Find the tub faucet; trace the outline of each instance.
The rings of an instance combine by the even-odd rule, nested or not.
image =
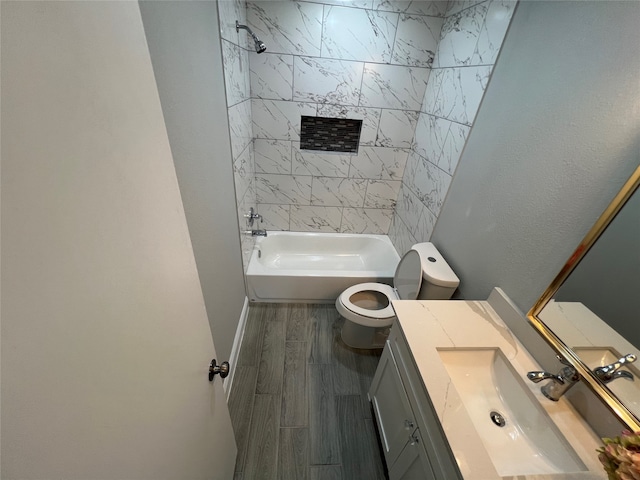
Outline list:
[[[267,231],[263,229],[258,229],[260,230],[249,230],[242,232],[247,235],[251,235],[253,237],[257,236],[261,236],[266,237],[267,235]]]
[[[557,375],[552,374],[545,371],[532,371],[527,373],[527,378],[533,382],[536,383],[549,379],[551,381],[541,387],[541,392],[548,398],[553,401],[558,401],[561,396],[565,394],[568,390],[580,380],[580,376],[572,365],[559,355],[557,355],[557,359],[566,366],[560,370]]]
[[[261,215],[256,212],[255,211],[253,207],[250,207],[248,214],[244,214],[244,218],[246,218],[247,223],[249,227],[253,227],[254,220],[262,220],[262,219]]]
[[[608,383],[618,378],[624,378],[633,381],[634,379],[632,372],[618,369],[627,364],[635,362],[637,358],[635,354],[627,354],[619,359],[615,362],[609,365],[597,367],[593,371],[596,376],[605,383]]]

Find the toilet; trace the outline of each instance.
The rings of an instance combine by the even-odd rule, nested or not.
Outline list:
[[[348,288],[336,299],[336,308],[345,321],[341,333],[342,341],[349,346],[363,349],[382,348],[388,336],[390,328],[396,317],[390,300],[449,300],[459,284],[459,279],[432,243],[416,243],[401,259],[396,269],[393,286],[379,283],[361,283]]]

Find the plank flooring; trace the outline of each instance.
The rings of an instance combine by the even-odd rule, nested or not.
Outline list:
[[[381,351],[351,349],[342,343],[339,332],[343,321],[333,305],[271,304],[252,304],[250,308],[229,404],[238,450],[235,480],[271,479],[284,480],[383,480],[387,477],[367,395]]]

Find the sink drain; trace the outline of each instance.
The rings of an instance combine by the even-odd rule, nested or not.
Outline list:
[[[490,414],[490,418],[492,422],[496,425],[500,427],[504,427],[506,425],[506,421],[501,413],[500,413],[496,411],[491,411]]]

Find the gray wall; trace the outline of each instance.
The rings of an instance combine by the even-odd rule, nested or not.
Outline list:
[[[474,126],[471,132],[432,238],[461,279],[460,293],[467,299],[485,299],[495,285],[501,287],[524,312],[528,310],[550,282],[596,219],[640,161],[640,84],[640,4],[636,2],[521,2],[516,11]]]
[[[229,358],[245,295],[233,180],[232,160],[225,97],[220,40],[216,27],[218,21],[216,2],[166,2],[142,1],[140,7],[170,143],[209,320],[215,341],[216,349],[221,361]]]
[[[636,191],[634,195],[626,204],[562,286],[555,298],[560,301],[580,301],[634,345],[640,348],[640,333],[638,313],[640,309],[640,243],[640,192]]]

